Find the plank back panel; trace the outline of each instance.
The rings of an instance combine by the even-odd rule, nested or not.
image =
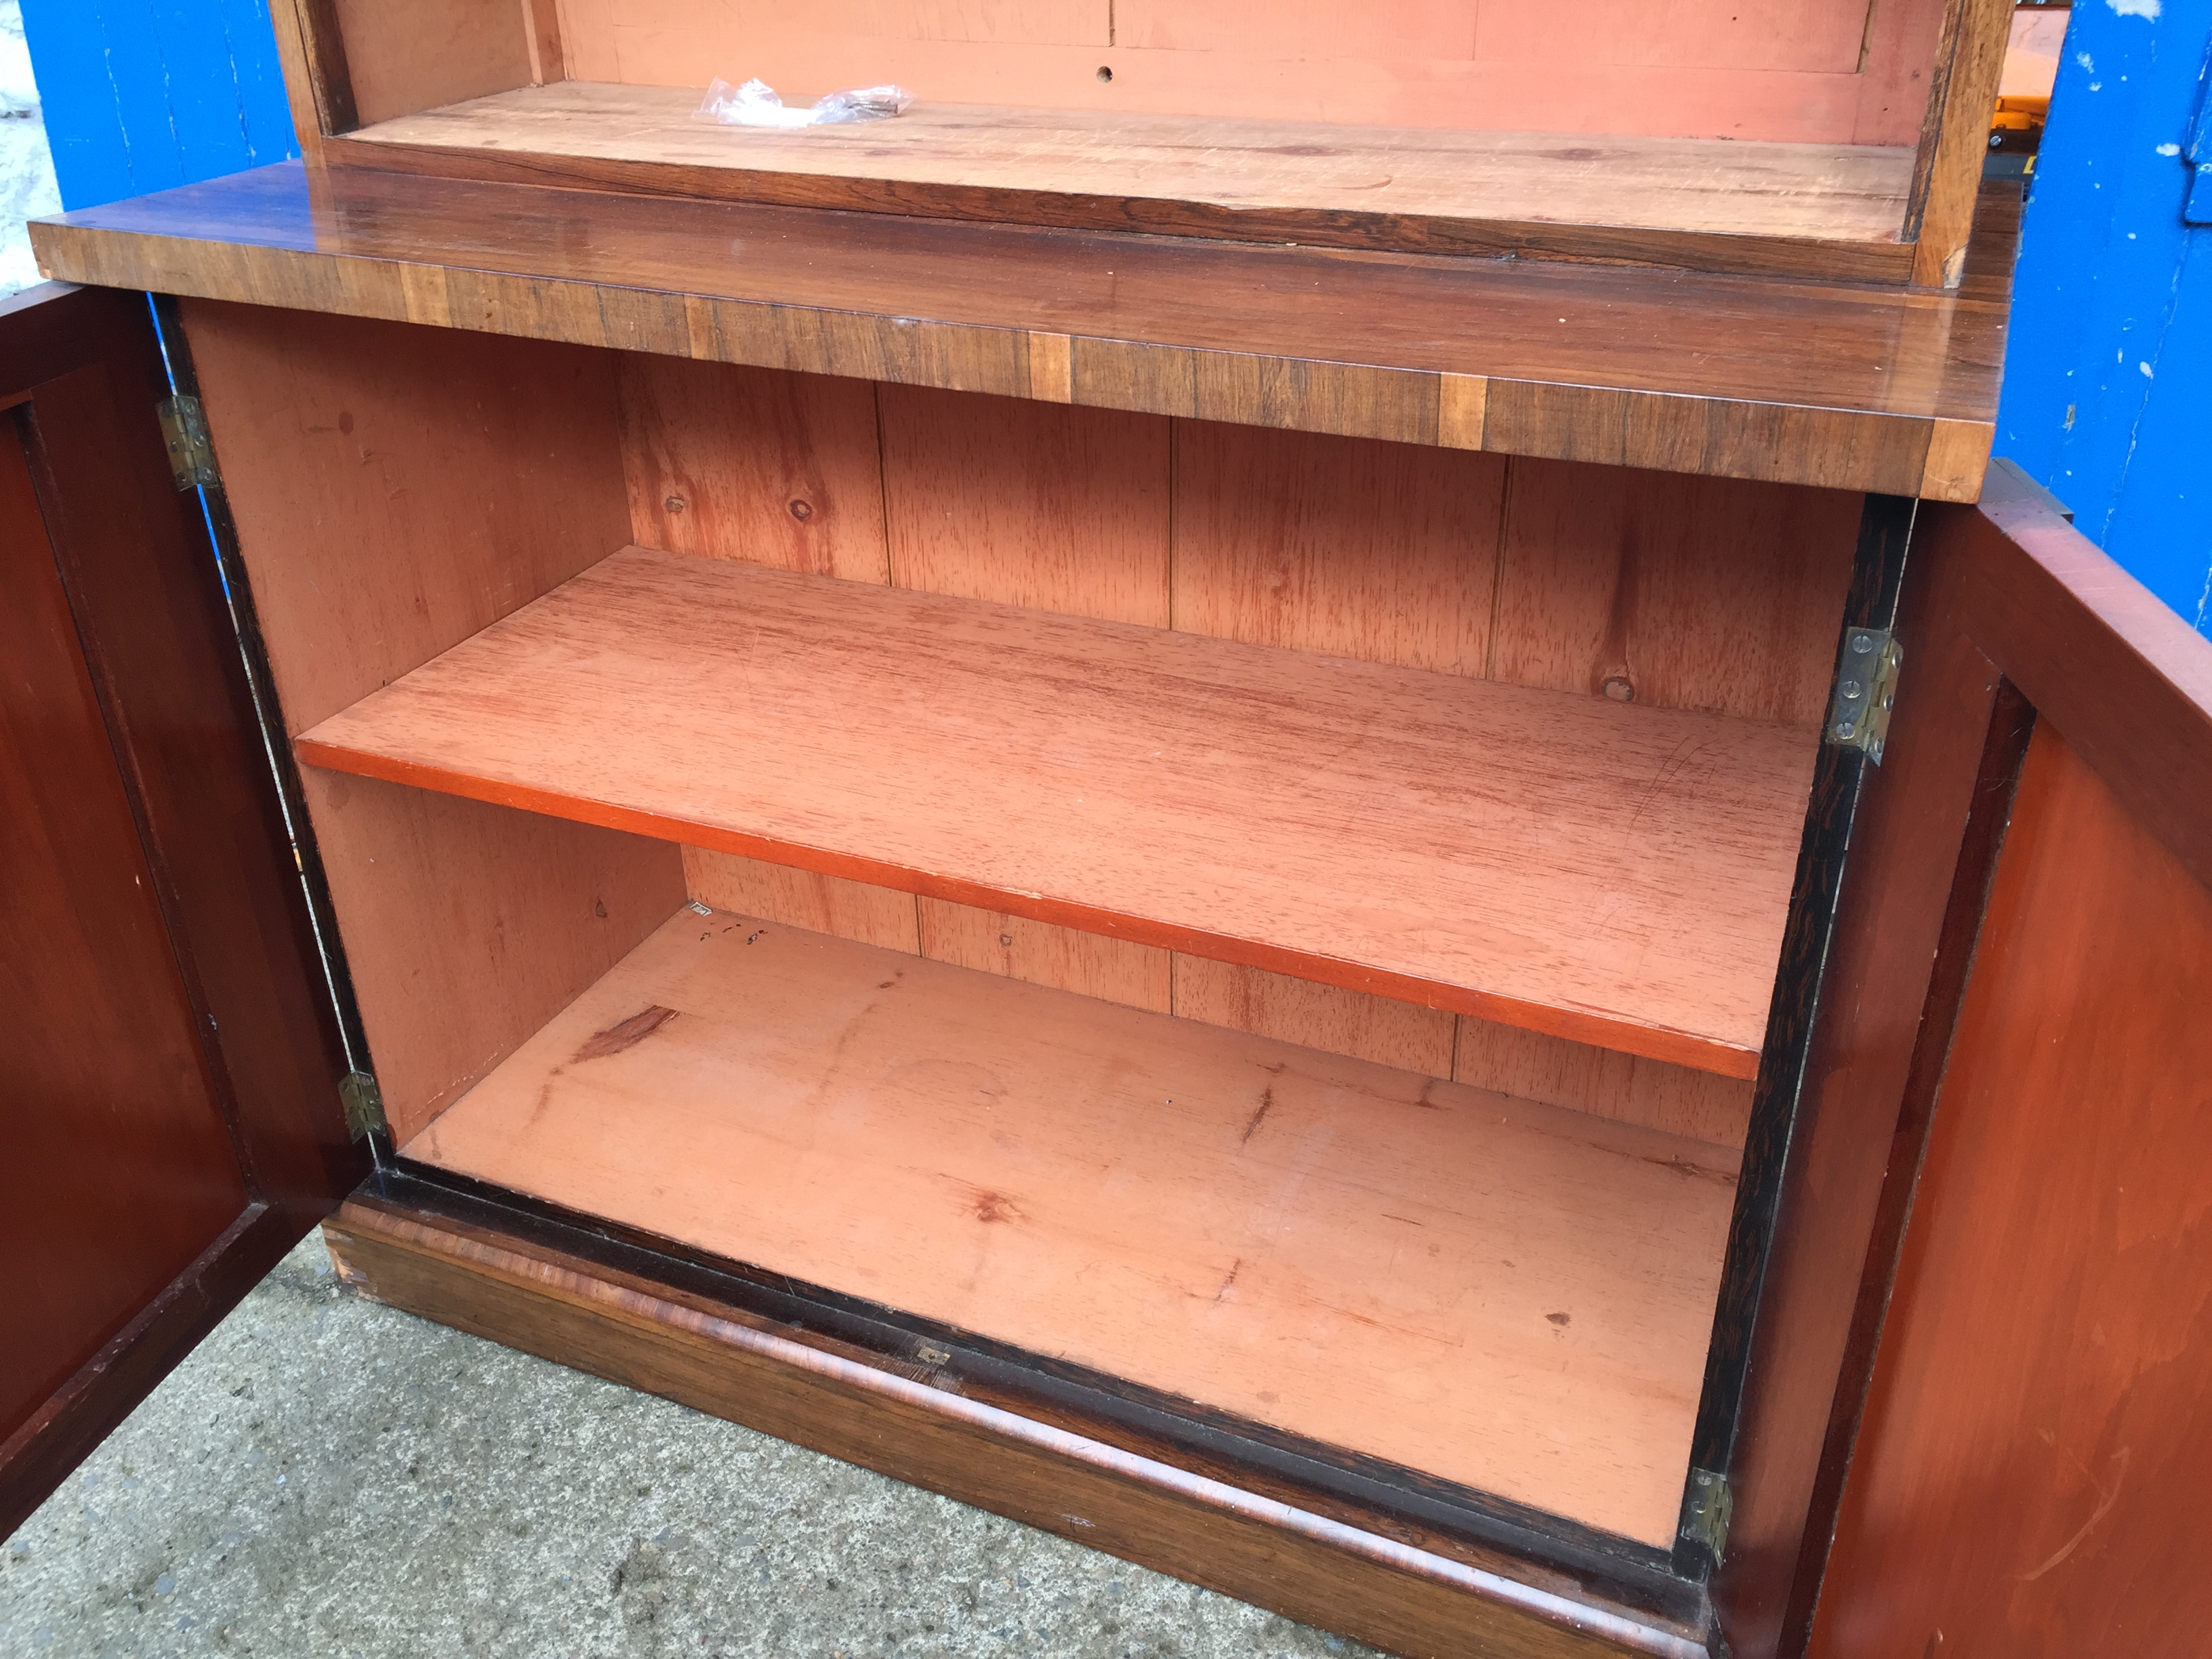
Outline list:
[[[1174,626],[1194,633],[1453,673],[1483,675],[1497,576],[1498,532],[1507,464],[1498,456],[1192,420],[1176,422]]]
[[[634,540],[644,545],[862,580],[889,579],[873,385],[868,381],[628,352],[620,357],[621,440]]]
[[[2030,744],[1945,1073],[1814,1629],[1815,1656],[1875,1652],[2047,1659],[2087,1653],[2194,1651],[2212,1614],[2212,1583],[2202,1571],[2203,1470],[2212,1466],[2212,1227],[2203,1173],[2212,1145],[2205,1091],[2212,1051],[2202,990],[2212,975],[2212,894],[2047,722]]]
[[[791,99],[896,79],[928,99],[954,102],[1394,125],[1911,145],[1918,138],[1942,0],[1887,0],[1879,7],[1799,0],[1758,8],[1697,0],[1656,9],[1625,0],[1574,0],[1564,11],[1528,0],[1487,0],[1480,6],[1425,0],[1271,7],[1244,0],[1084,0],[989,8],[847,0],[798,13],[757,0],[561,0],[569,72],[580,79],[683,87],[760,75]],[[1919,101],[1898,97],[1900,85],[1917,88]]]
[[[1738,481],[1522,459],[1512,464],[1490,672],[1502,680],[1817,727],[1824,715],[1863,500],[1856,492],[1771,488]]]
[[[894,582],[900,586],[1101,619],[1164,627],[1170,624],[1170,421],[1161,416],[887,385],[880,387],[884,503]]]
[[[1451,1073],[1456,1081],[1513,1096],[1585,1111],[1615,1121],[1638,1124],[1723,1146],[1743,1148],[1752,1108],[1753,1083],[1464,1016],[1459,1024]]]
[[[1178,1016],[1438,1078],[1449,1077],[1457,1016],[1435,1009],[1256,969],[1178,953],[1174,963],[1173,1010]]]

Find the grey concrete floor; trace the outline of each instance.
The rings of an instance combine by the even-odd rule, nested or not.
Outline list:
[[[362,1300],[338,1286],[318,1236],[310,1236],[0,1551],[0,1656],[42,1659],[99,1656],[715,1656],[838,1659],[1003,1655],[1194,1659],[1369,1655],[1365,1648],[787,1443]]]

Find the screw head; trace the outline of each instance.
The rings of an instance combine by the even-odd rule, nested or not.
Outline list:
[[[1852,720],[1846,720],[1838,723],[1835,729],[1837,737],[1843,739],[1849,739],[1856,734],[1856,722]]]
[[[1850,646],[1854,653],[1863,654],[1871,653],[1875,648],[1873,635],[1864,631],[1856,631],[1851,636]]]
[[[1863,684],[1855,680],[1844,680],[1839,686],[1840,694],[1847,700],[1856,701],[1865,695]]]

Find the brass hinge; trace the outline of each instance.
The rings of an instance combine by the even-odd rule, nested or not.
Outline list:
[[[157,410],[176,484],[180,492],[198,487],[219,488],[221,484],[202,404],[195,396],[179,396],[161,400]]]
[[[383,1132],[388,1129],[379,1087],[373,1075],[359,1071],[349,1073],[337,1085],[347,1126],[353,1139],[359,1140],[372,1131]]]
[[[1864,751],[1876,765],[1881,761],[1895,696],[1903,647],[1888,629],[1854,628],[1847,630],[1825,735],[1827,742]]]
[[[1680,1533],[1684,1540],[1702,1546],[1716,1565],[1722,1561],[1732,1512],[1732,1496],[1726,1475],[1700,1468],[1692,1468],[1685,1500]]]

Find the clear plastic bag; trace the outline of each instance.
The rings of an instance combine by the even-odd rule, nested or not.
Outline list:
[[[786,106],[777,93],[756,77],[736,88],[719,78],[712,82],[692,118],[715,124],[759,127],[786,128],[877,120],[900,115],[915,101],[912,94],[894,84],[830,93],[805,109]]]

